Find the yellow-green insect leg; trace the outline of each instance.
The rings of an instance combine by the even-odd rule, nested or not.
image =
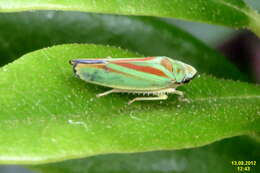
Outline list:
[[[182,97],[184,96],[184,93],[182,91],[176,90],[171,93],[178,95]]]
[[[181,91],[175,89],[177,88],[169,88],[165,89],[159,90],[159,93],[161,91],[163,93],[168,93],[175,94],[180,96],[184,96],[184,93]]]
[[[120,92],[116,89],[112,89],[110,90],[96,95],[96,97],[100,97],[105,96],[111,93],[116,92]]]
[[[96,95],[96,97],[100,97],[105,96],[111,93],[118,93],[131,92],[132,90],[116,89],[112,89],[107,91]]]
[[[132,100],[128,102],[128,106],[129,105],[136,101],[152,100],[165,100],[169,97],[167,95],[163,94],[161,95],[156,96],[158,97],[137,97]]]
[[[182,102],[188,102],[189,104],[190,100],[184,97],[184,93],[181,91],[176,90],[173,92],[171,93],[181,96],[177,98],[179,99],[178,100]]]

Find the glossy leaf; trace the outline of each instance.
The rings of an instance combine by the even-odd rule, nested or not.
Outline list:
[[[75,12],[57,12],[49,11],[47,12],[32,12],[8,14],[0,14],[0,29],[1,39],[4,44],[0,44],[0,52],[2,60],[2,64],[9,62],[28,52],[45,47],[57,44],[72,43],[90,43],[114,45],[140,53],[146,56],[167,56],[175,58],[191,64],[200,70],[199,73],[205,73],[212,74],[218,77],[238,80],[247,80],[247,77],[243,74],[223,56],[216,51],[208,47],[200,41],[184,31],[159,19],[151,17],[135,17],[91,14]],[[220,67],[226,70],[219,70]]]
[[[196,21],[229,26],[243,28],[249,28],[259,35],[260,33],[260,23],[259,14],[251,9],[241,0],[166,0],[161,1],[153,0],[126,0],[122,1],[114,0],[107,1],[101,0],[76,0],[72,1],[62,0],[39,0],[35,1],[31,0],[13,0],[3,1],[0,1],[0,11],[5,12],[11,12],[29,10],[62,10],[79,11],[101,13],[106,13],[130,15],[161,16],[159,17],[171,17],[193,21]]]
[[[14,62],[0,69],[0,129],[5,132],[0,134],[0,157],[1,163],[22,163],[26,164],[51,162],[100,154],[111,153],[141,152],[155,150],[191,148],[208,144],[217,140],[260,130],[259,124],[260,120],[260,87],[246,83],[220,79],[204,75],[185,86],[178,88],[186,93],[187,101],[178,101],[177,96],[170,96],[169,100],[156,102],[152,101],[138,102],[130,106],[126,104],[128,100],[134,97],[123,94],[115,94],[102,98],[96,98],[95,95],[108,89],[81,81],[73,76],[71,67],[68,63],[69,59],[80,58],[107,57],[131,57],[136,55],[132,53],[111,47],[73,44],[58,46],[40,50],[26,55]]]

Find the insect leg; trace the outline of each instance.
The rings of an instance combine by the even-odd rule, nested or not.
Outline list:
[[[173,89],[175,90],[171,92],[171,93],[179,95],[181,97],[178,97],[178,100],[182,102],[188,102],[189,104],[190,100],[184,97],[184,93],[181,91],[180,91]]]
[[[167,88],[169,89],[162,90],[162,92],[169,93],[176,94],[183,97],[184,95],[185,94],[181,91],[175,89],[177,88]]]
[[[175,89],[177,88],[168,88],[170,89],[166,89],[166,93],[170,93],[174,94],[179,95],[178,100],[184,102],[191,102],[186,98],[184,98],[184,93],[181,91]]]
[[[116,89],[112,89],[110,90],[96,95],[96,97],[99,97],[104,96],[117,91]]]
[[[132,100],[128,102],[128,106],[129,105],[136,101],[149,100],[165,100],[169,97],[167,95],[163,94],[164,95],[160,95],[156,97],[137,97]]]
[[[116,89],[112,89],[107,91],[96,95],[96,97],[100,97],[105,96],[111,93],[115,93],[128,92],[129,90]]]
[[[175,90],[175,91],[171,93],[173,93],[183,97],[184,95],[185,94],[181,91]]]

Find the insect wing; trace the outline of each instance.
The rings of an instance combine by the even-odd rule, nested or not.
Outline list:
[[[172,83],[171,74],[161,63],[163,57],[148,57],[144,58],[131,58],[99,59],[90,59],[72,60],[71,62],[74,66],[74,70],[77,75],[82,79],[88,82],[113,88],[123,89],[142,90],[151,90],[165,88]]]

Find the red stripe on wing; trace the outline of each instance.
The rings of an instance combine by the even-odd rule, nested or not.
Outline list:
[[[126,73],[121,71],[115,70],[111,68],[107,68],[106,66],[105,70],[109,72],[112,72],[124,75],[124,76],[131,77],[136,79],[147,80],[149,81],[149,79],[142,78],[141,76],[137,76]]]
[[[168,76],[163,72],[162,71],[152,67],[144,66],[139,66],[134,64],[128,63],[123,63],[116,61],[118,62],[110,62],[124,67],[125,67],[139,71],[147,73],[152,74],[159,76],[166,77],[168,78]]]

